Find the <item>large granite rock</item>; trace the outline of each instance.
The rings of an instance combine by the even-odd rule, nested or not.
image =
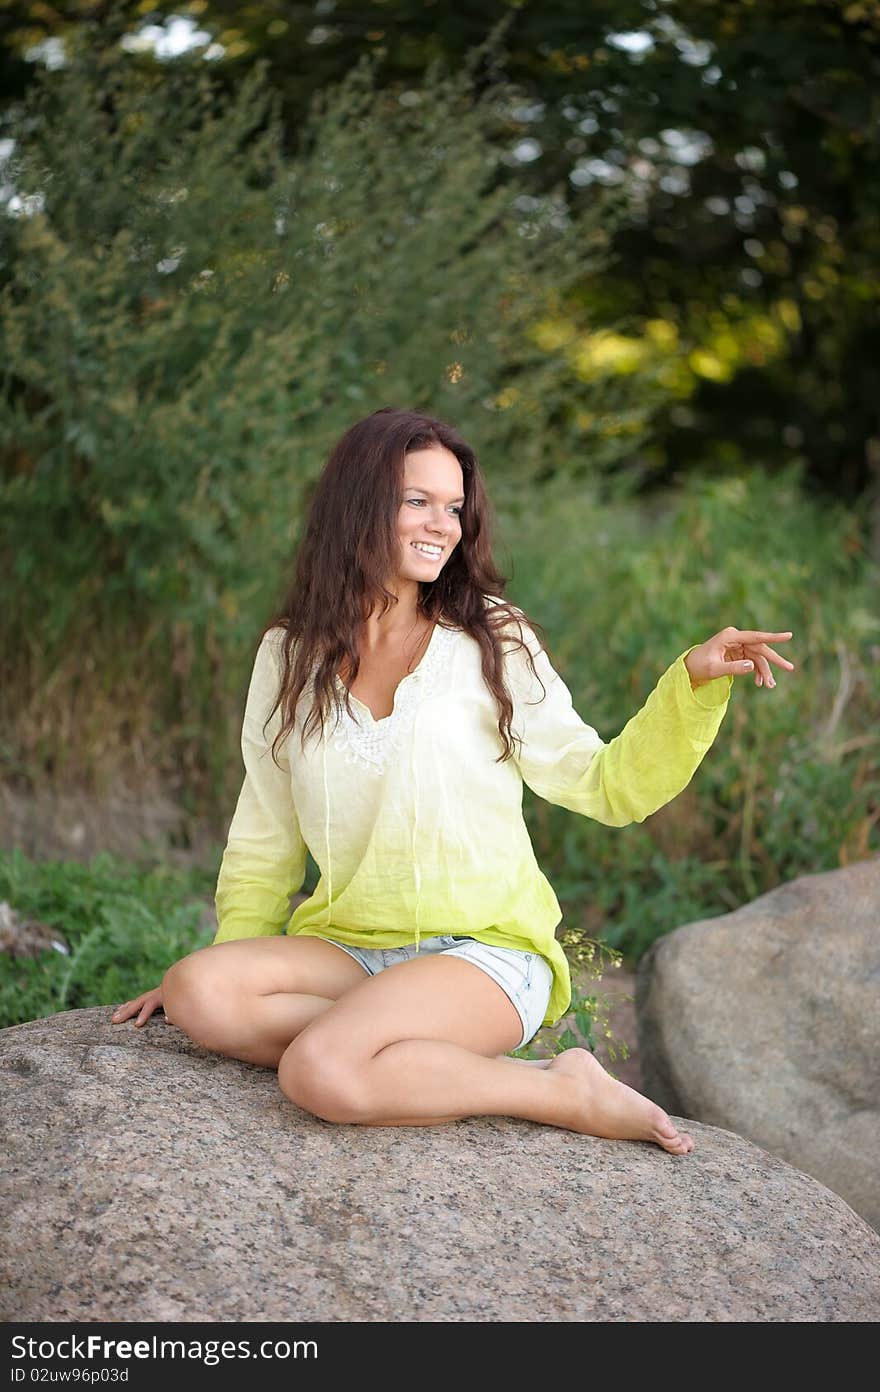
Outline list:
[[[640,1059],[645,1093],[669,1111],[737,1132],[832,1188],[876,1228],[880,1228],[880,862],[879,857],[841,870],[797,878],[732,913],[683,926],[654,944],[639,962],[636,990]]]
[[[108,1012],[92,1008],[21,1025],[0,1033],[0,1086],[7,1151],[2,1180],[4,1227],[0,1256],[0,1319],[24,1321],[312,1321],[868,1321],[880,1318],[880,1238],[835,1193],[734,1135],[699,1124],[688,1127],[697,1142],[691,1156],[672,1157],[650,1144],[604,1141],[522,1121],[494,1118],[412,1128],[342,1127],[317,1120],[284,1099],[273,1072],[226,1059],[195,1046],[159,1016],[143,1029],[108,1024]]]

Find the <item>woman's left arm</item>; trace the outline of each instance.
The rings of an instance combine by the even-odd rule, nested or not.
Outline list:
[[[753,671],[763,685],[773,686],[770,661],[793,670],[793,665],[773,652],[768,643],[786,641],[791,635],[726,628],[702,643],[686,650],[667,668],[642,707],[615,738],[605,743],[574,709],[570,692],[538,643],[533,631],[524,625],[523,635],[533,656],[540,683],[534,679],[525,654],[520,651],[506,656],[506,669],[514,701],[514,733],[522,742],[516,760],[524,780],[540,797],[608,825],[623,826],[642,821],[684,790],[715,738],[726,711],[733,678]]]

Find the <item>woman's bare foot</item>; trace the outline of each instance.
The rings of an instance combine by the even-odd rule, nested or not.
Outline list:
[[[679,1133],[663,1109],[632,1088],[612,1078],[593,1055],[587,1049],[571,1048],[550,1060],[550,1071],[567,1074],[578,1086],[579,1102],[572,1129],[602,1138],[653,1141],[672,1154],[688,1154],[693,1148],[693,1139],[684,1133]]]

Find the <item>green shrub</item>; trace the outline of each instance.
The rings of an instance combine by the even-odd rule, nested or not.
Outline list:
[[[172,962],[212,940],[214,930],[206,913],[205,897],[213,891],[213,877],[203,871],[171,872],[159,868],[146,872],[135,870],[107,855],[99,855],[88,866],[76,863],[31,862],[19,852],[0,852],[0,899],[9,902],[22,919],[33,919],[59,930],[69,946],[69,955],[51,949],[32,958],[0,954],[0,1028],[70,1009],[119,1003],[157,985]]]

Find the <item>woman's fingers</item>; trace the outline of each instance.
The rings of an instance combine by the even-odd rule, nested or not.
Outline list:
[[[769,641],[778,642],[788,641],[792,636],[791,631],[773,632],[758,630],[740,630],[730,626],[715,637],[720,640],[722,659],[722,668],[732,675],[753,672],[756,687],[776,687],[776,680],[771,670],[772,663],[787,671],[794,671],[794,664],[769,646]]]
[[[162,988],[159,987],[119,1006],[113,1013],[111,1017],[111,1023],[122,1023],[136,1014],[135,1027],[143,1025],[162,1004]]]
[[[754,660],[756,668],[764,677],[768,684],[774,685],[775,681],[770,670],[769,663],[772,662],[778,666],[790,671],[794,671],[794,664],[777,653],[766,644],[752,645],[744,644],[744,650],[747,656]]]
[[[727,632],[734,634],[739,641],[753,642],[786,641],[792,637],[792,631],[775,632],[738,630],[732,627]]]
[[[774,651],[768,641],[779,642],[787,641],[793,636],[791,631],[740,630],[729,625],[688,654],[684,661],[694,686],[722,675],[734,676],[753,674],[756,687],[775,688],[776,681],[770,665],[772,663],[788,671],[794,671],[794,664]]]
[[[756,677],[756,685],[761,686],[763,683],[770,687],[775,686],[775,680],[772,675],[767,658],[760,654],[755,657]]]
[[[733,629],[725,630],[731,643],[737,643],[750,646],[762,646],[768,652],[772,651],[766,645],[771,642],[778,642],[789,641],[792,636],[791,631],[773,633],[760,631],[744,631]],[[773,654],[781,662],[787,662],[787,659],[782,658],[777,654]]]
[[[771,676],[768,663],[771,661],[783,669],[794,671],[793,663],[776,652],[765,642],[752,641],[750,633],[741,633],[732,639],[728,638],[725,645],[726,649],[738,649],[742,651],[743,658],[754,662],[756,670],[766,678]]]

